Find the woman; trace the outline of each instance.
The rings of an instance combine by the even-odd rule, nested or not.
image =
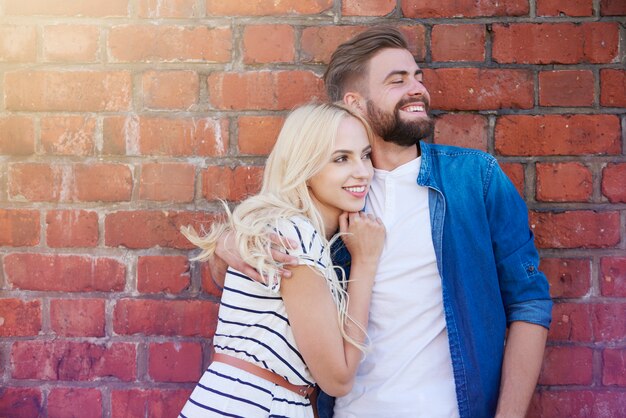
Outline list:
[[[244,260],[260,271],[268,285],[263,285],[232,269],[227,271],[214,341],[215,354],[212,362],[179,415],[185,418],[213,416],[270,417],[314,417],[309,397],[316,383],[328,394],[339,396],[348,392],[363,354],[371,291],[384,239],[384,228],[381,221],[361,212],[373,173],[370,157],[371,131],[362,118],[340,104],[306,105],[292,112],[286,120],[267,162],[261,192],[241,203],[229,217],[229,226],[234,230],[238,248]],[[345,291],[342,285],[343,271],[331,265],[330,246],[338,230],[352,257],[350,280]],[[285,245],[281,249],[298,258],[298,266],[278,266],[267,254],[268,238],[274,232]],[[182,232],[203,250],[198,259],[206,259],[213,253],[217,238],[225,226],[216,226],[202,239],[191,228]],[[289,279],[281,279],[278,273],[281,268],[289,268],[292,274]],[[281,238],[289,238],[298,244],[295,250]]]

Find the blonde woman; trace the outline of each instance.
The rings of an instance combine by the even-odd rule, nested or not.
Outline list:
[[[372,134],[366,122],[359,116],[338,104],[305,105],[288,116],[267,162],[261,192],[241,203],[229,216],[228,226],[234,231],[238,249],[244,260],[261,272],[266,284],[262,284],[231,268],[227,272],[214,342],[215,356],[179,416],[185,418],[216,416],[243,417],[314,417],[311,397],[316,383],[328,394],[340,396],[350,391],[357,367],[364,353],[370,298],[375,275],[384,240],[384,228],[380,220],[361,212],[373,173],[370,159]],[[350,278],[345,289],[341,283],[345,273],[332,265],[329,251],[338,231],[351,255]],[[283,250],[298,259],[298,266],[280,266],[267,256],[268,236],[273,233],[282,238]],[[225,226],[217,226],[201,239],[191,228],[184,231],[187,237],[203,250],[198,258],[206,259],[214,252],[216,241]],[[280,268],[290,268],[292,277],[280,279]],[[297,243],[294,250],[288,240]]]

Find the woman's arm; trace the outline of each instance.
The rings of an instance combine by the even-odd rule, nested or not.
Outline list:
[[[316,381],[325,392],[333,396],[342,396],[349,392],[352,386],[355,373],[363,355],[361,350],[344,339],[340,331],[338,320],[338,312],[325,279],[308,266],[297,266],[292,269],[292,278],[282,280],[281,291],[297,346]],[[372,216],[358,213],[348,215],[344,214],[340,220],[340,231],[350,234],[343,237],[352,257],[351,273],[347,291],[349,299],[347,312],[349,317],[345,324],[346,334],[359,343],[365,342],[365,330],[367,325],[372,287],[384,241],[384,225]]]

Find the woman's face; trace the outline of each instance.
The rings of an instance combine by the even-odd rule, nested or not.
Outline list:
[[[321,171],[307,181],[311,196],[324,221],[327,233],[333,234],[337,228],[339,215],[343,212],[359,212],[364,206],[366,197],[373,174],[373,168],[370,157],[371,149],[365,128],[359,120],[353,117],[345,117],[340,123],[336,139],[330,159],[323,167]]]

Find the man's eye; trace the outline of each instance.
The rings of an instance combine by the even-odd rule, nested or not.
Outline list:
[[[397,79],[399,80],[392,80],[392,82],[390,83],[395,84],[399,84],[403,83],[403,80],[401,79]]]
[[[363,154],[362,159],[369,160],[371,159],[371,152],[368,152]]]

